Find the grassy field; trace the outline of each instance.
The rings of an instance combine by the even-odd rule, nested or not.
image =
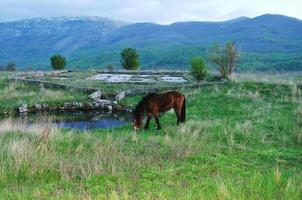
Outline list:
[[[0,199],[168,199],[302,199],[302,112],[301,89],[295,85],[280,85],[264,83],[236,83],[227,85],[215,86],[183,91],[188,99],[187,123],[175,127],[176,120],[173,112],[161,116],[162,131],[156,131],[154,120],[150,125],[150,130],[132,131],[130,125],[118,128],[97,130],[86,132],[77,132],[58,129],[50,123],[40,122],[36,125],[28,127],[20,122],[9,120],[1,121],[0,127]],[[130,104],[137,102],[139,96],[123,100]]]
[[[30,105],[46,103],[50,105],[55,105],[66,102],[81,102],[87,100],[87,94],[80,93],[76,91],[69,91],[52,89],[48,89],[15,82],[8,81],[5,79],[0,79],[0,115],[4,112],[10,112],[22,104],[28,104]]]

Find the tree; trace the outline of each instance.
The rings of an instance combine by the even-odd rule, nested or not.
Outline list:
[[[203,80],[208,73],[205,63],[202,57],[196,57],[192,59],[191,59],[190,63],[191,67],[191,72],[196,79],[196,80],[201,81]]]
[[[109,70],[111,72],[112,72],[114,68],[112,64],[108,64],[106,67],[108,71]]]
[[[139,67],[140,62],[139,61],[139,56],[135,49],[131,48],[125,48],[121,53],[121,63],[123,68],[127,70],[137,70]]]
[[[50,59],[51,65],[54,70],[60,70],[64,69],[66,65],[66,61],[65,57],[62,56],[58,54],[57,55],[53,55]]]
[[[16,64],[13,62],[11,62],[7,64],[6,71],[15,71],[16,69]]]
[[[218,70],[222,78],[226,78],[229,79],[230,75],[234,72],[236,65],[240,57],[240,54],[238,50],[234,41],[231,41],[226,43],[224,47],[219,46],[219,45],[214,46],[210,51],[210,58],[209,56],[210,61],[217,65],[218,65]]]

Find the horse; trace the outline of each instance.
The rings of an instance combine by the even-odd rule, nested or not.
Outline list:
[[[141,128],[144,115],[145,112],[147,116],[146,124],[143,128],[148,129],[151,118],[154,117],[157,125],[157,129],[161,129],[161,127],[159,121],[159,117],[160,113],[166,112],[173,108],[175,112],[177,119],[177,125],[179,125],[179,123],[184,123],[186,119],[186,99],[184,95],[176,91],[172,91],[168,92],[159,94],[155,93],[150,93],[144,97],[143,98],[137,105],[133,113],[133,119],[132,117],[134,131],[135,130],[139,130],[137,129]]]

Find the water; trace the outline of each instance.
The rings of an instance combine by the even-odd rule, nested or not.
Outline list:
[[[84,121],[68,122],[64,122],[59,124],[59,127],[62,128],[76,129],[83,130],[88,130],[100,128],[110,128],[118,126],[120,126],[128,124],[129,123],[125,121],[121,121],[114,119],[102,119],[104,120],[92,121]]]
[[[40,120],[46,119],[46,120],[50,119],[53,123],[58,125],[58,127],[62,128],[82,130],[90,130],[102,128],[111,128],[126,125],[130,123],[131,119],[131,113],[121,112],[117,113],[99,112],[77,112],[71,113],[68,112],[64,113],[47,113],[31,114],[20,116],[14,118],[19,119],[30,125],[35,123]]]

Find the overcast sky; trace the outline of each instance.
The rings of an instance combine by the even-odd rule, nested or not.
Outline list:
[[[266,13],[286,15],[302,19],[302,0],[0,0],[0,21],[11,21],[21,19],[37,17],[81,16],[97,16],[113,18],[113,19],[134,22],[155,22],[163,24],[167,24],[178,21],[218,21],[230,19],[242,16],[254,17]]]

